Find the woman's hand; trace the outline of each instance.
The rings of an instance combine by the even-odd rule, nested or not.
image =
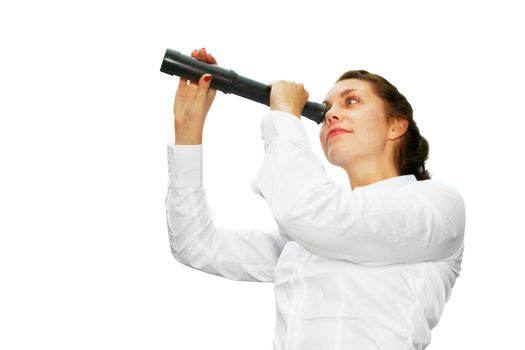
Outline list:
[[[197,84],[181,77],[179,83],[176,93],[174,105],[175,144],[201,144],[204,124],[207,114],[216,95],[216,90],[210,87],[212,76],[209,74],[204,74]],[[191,54],[191,56],[205,62],[213,64],[217,64],[216,59],[203,48],[199,50],[194,50]]]
[[[291,82],[291,81],[278,80],[268,84],[271,88],[270,101],[270,109],[282,111],[290,113],[300,118],[304,106],[308,100],[309,94],[304,88],[303,84]]]

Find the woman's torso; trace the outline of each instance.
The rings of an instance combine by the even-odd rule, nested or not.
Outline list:
[[[430,331],[438,322],[460,269],[461,255],[451,261],[398,264],[379,266],[370,266],[317,256],[310,253],[294,241],[288,241],[283,249],[275,269],[276,324],[274,342],[274,350],[316,350],[357,349],[361,350],[376,349],[424,349],[430,341]]]

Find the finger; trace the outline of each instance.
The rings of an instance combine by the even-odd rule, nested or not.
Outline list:
[[[205,48],[201,48],[201,49],[192,51],[191,56],[200,60],[213,64],[217,64],[217,62],[214,56],[208,53],[207,53]]]
[[[197,93],[197,98],[204,99],[207,95],[210,88],[212,78],[211,74],[206,73],[202,76],[199,81],[199,87]]]
[[[217,90],[210,87],[208,91],[207,96],[208,100],[213,100],[214,96],[215,97]]]
[[[178,88],[182,88],[186,86],[187,86],[188,79],[184,78],[181,77],[179,80]]]
[[[198,88],[199,84],[198,80],[197,82],[192,80],[189,80],[189,82],[188,86],[191,86],[193,88]]]
[[[199,59],[205,61],[206,61],[207,57],[206,55],[207,55],[205,48],[201,48],[198,53],[199,55]]]
[[[213,55],[208,53],[207,55],[208,59],[208,63],[209,62],[213,64],[217,64],[217,62]]]
[[[199,84],[199,81],[195,81],[192,79],[187,79],[188,83],[188,86],[191,86],[193,88],[197,88]]]

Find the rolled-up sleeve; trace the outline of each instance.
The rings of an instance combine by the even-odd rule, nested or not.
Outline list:
[[[283,239],[276,228],[256,229],[228,229],[215,226],[213,222],[214,214],[211,206],[206,197],[203,181],[203,157],[202,145],[177,145],[172,143],[167,145],[168,156],[169,182],[165,203],[166,207],[166,215],[171,251],[176,260],[185,265],[208,273],[234,280],[247,281],[269,282],[273,281],[274,269],[284,244]]]
[[[258,172],[251,182],[252,189],[267,201],[283,234],[300,244],[312,253],[321,256],[372,265],[433,261],[454,259],[462,253],[465,224],[465,205],[462,197],[455,189],[444,183],[434,180],[408,182],[391,186],[377,186],[373,184],[352,190],[337,184],[327,176],[324,166],[311,147],[301,120],[289,113],[272,111],[262,121],[261,126],[265,149],[265,157]]]

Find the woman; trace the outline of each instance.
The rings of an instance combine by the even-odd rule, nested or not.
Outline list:
[[[205,118],[215,96],[215,90],[210,88],[210,74],[203,75],[198,84],[180,80],[174,105],[176,142],[168,145],[170,185],[166,199],[168,228],[173,255],[178,261],[193,268],[234,280],[275,282],[276,324],[273,346],[275,350],[388,349],[423,349],[430,343],[430,332],[437,324],[461,267],[465,221],[465,209],[462,197],[454,188],[430,178],[424,163],[428,154],[428,145],[413,120],[410,104],[391,84],[379,76],[363,71],[350,71],[341,76],[326,95],[327,111],[319,135],[324,153],[330,163],[343,168],[348,174],[351,188],[338,185],[327,176],[323,165],[311,148],[299,115],[309,96],[301,84],[275,80],[271,85],[270,111],[261,124],[266,156],[250,186],[269,203],[279,230],[230,230],[214,226],[212,209],[206,199],[202,178],[202,130]],[[193,57],[215,64],[215,58],[203,49],[193,51]]]

